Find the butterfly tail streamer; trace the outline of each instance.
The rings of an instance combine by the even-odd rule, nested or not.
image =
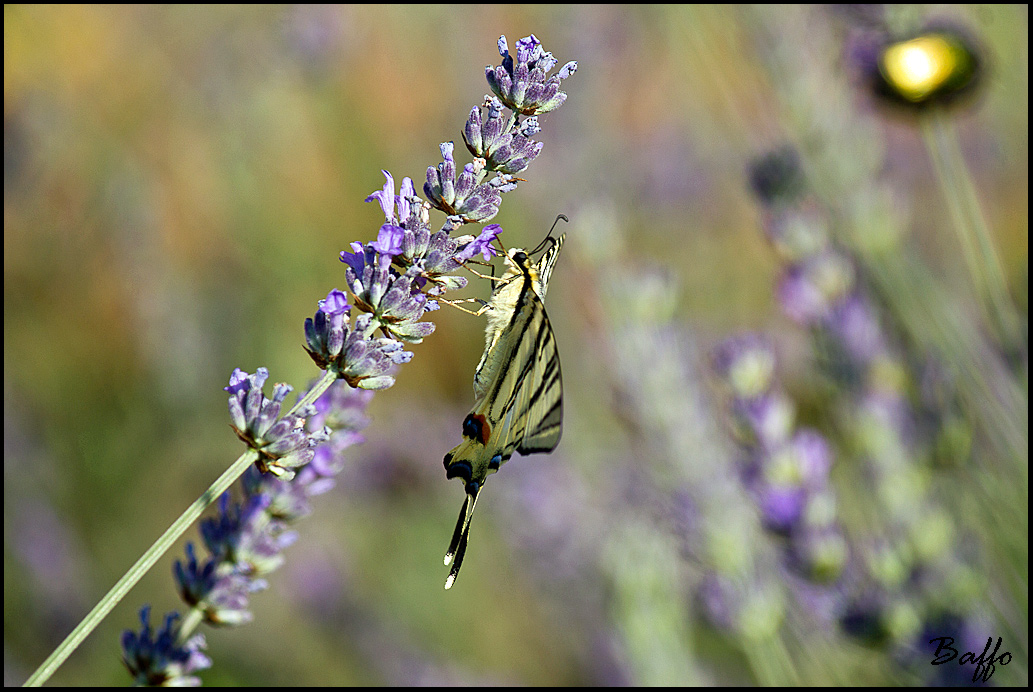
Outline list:
[[[454,563],[446,580],[444,588],[447,590],[451,588],[457,577],[463,561],[468,543],[471,522],[479,490],[468,494],[461,510],[455,531],[448,552],[445,557],[445,564],[448,565],[454,557]]]
[[[452,561],[455,556],[463,531],[464,526],[466,523],[467,509],[470,501],[470,497],[468,494],[460,511],[457,523],[447,552],[444,558],[444,565],[448,566]]]

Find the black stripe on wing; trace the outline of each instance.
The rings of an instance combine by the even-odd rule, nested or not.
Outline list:
[[[523,414],[526,430],[517,449],[522,454],[551,452],[559,443],[562,425],[562,378],[558,351],[550,323],[543,307],[540,330],[545,336],[540,340],[541,346],[534,359],[536,364],[531,381],[533,388],[527,399],[526,410]]]
[[[526,297],[527,319],[521,324],[513,323],[518,328],[519,341],[512,342],[512,352],[500,371],[498,386],[493,393],[495,398],[490,408],[493,419],[499,422],[495,430],[500,434],[496,443],[504,446],[509,455],[515,449],[523,454],[552,451],[559,442],[562,413],[562,386],[559,358],[554,335],[542,302],[536,295],[530,294]]]

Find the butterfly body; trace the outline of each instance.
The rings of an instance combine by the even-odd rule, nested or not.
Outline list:
[[[482,311],[488,316],[485,350],[474,376],[475,405],[463,422],[463,441],[444,457],[447,478],[462,478],[467,494],[445,562],[456,560],[445,586],[449,589],[458,573],[468,540],[470,519],[480,490],[489,475],[496,472],[516,451],[522,455],[551,452],[559,443],[562,420],[562,385],[559,358],[554,335],[545,310],[543,301],[553,266],[565,236],[545,239],[551,243],[536,264],[522,249],[511,249],[506,256],[506,269]]]

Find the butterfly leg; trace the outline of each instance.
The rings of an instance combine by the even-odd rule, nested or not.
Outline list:
[[[503,281],[502,279],[494,277],[494,275],[487,275],[479,272],[473,269],[468,266],[464,265],[468,271],[481,278],[489,280],[495,282]]]
[[[478,298],[447,300],[449,299],[438,298],[438,302],[442,302],[462,311],[475,316],[478,316],[482,314],[487,310],[489,306],[487,302]],[[460,303],[477,303],[481,305],[480,309],[476,311],[469,310],[458,305]]]
[[[507,283],[512,280],[513,277],[503,278],[499,278],[494,275],[495,269],[495,265],[486,265],[491,267],[491,275],[481,273],[473,269],[469,266],[470,262],[463,265],[465,268],[473,274],[481,278],[497,283]]]

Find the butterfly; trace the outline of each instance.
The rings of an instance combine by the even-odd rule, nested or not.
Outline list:
[[[513,248],[505,254],[506,272],[496,282],[490,301],[478,312],[487,314],[486,346],[474,376],[475,405],[464,420],[462,428],[464,440],[443,458],[447,479],[460,478],[465,482],[466,496],[444,562],[446,566],[455,560],[444,587],[450,589],[459,572],[467,547],[471,521],[479,493],[488,475],[496,472],[516,451],[523,455],[552,452],[559,443],[562,425],[562,382],[557,344],[543,302],[554,265],[566,234],[554,239],[550,234],[534,252],[545,250],[535,263],[523,249]]]

